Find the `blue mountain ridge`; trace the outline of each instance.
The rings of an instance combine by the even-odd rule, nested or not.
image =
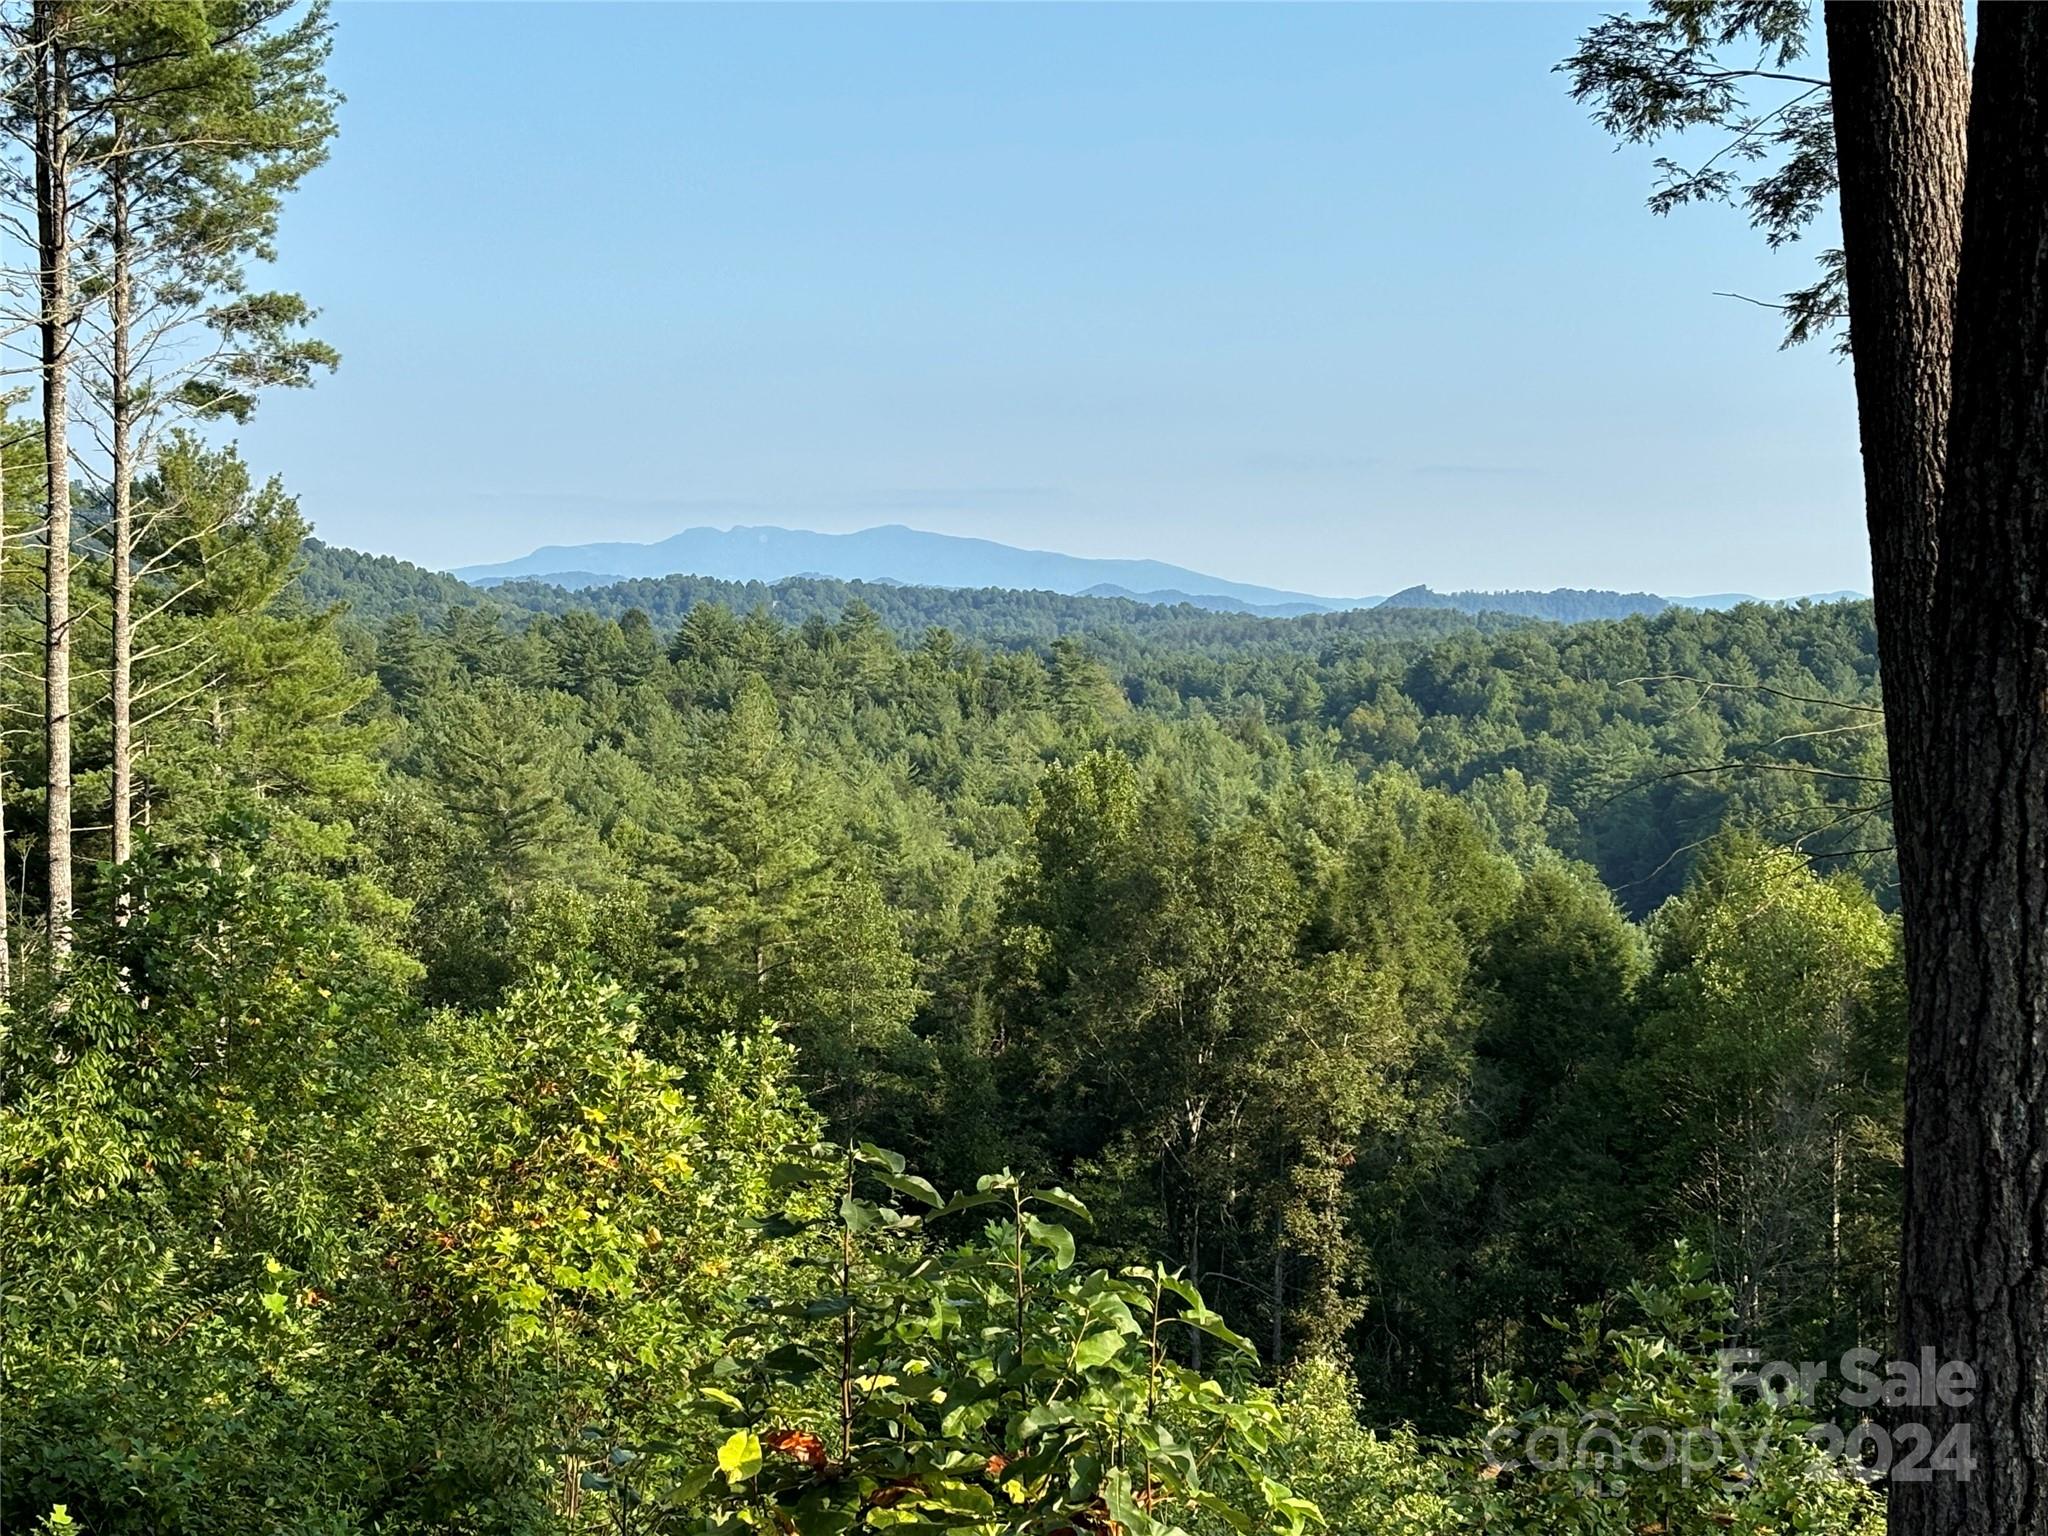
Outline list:
[[[891,525],[841,535],[773,527],[693,528],[652,544],[610,543],[545,547],[517,560],[456,569],[452,574],[476,586],[519,577],[590,586],[592,577],[612,579],[690,574],[726,580],[771,582],[806,573],[850,580],[893,580],[906,585],[969,588],[994,587],[1079,594],[1092,587],[1114,586],[1136,594],[1167,592],[1232,599],[1261,608],[1294,606],[1302,613],[1371,606],[1371,599],[1332,598],[1226,580],[1157,560],[1088,558]]]
[[[1162,605],[1187,603],[1220,611],[1279,617],[1380,606],[1450,608],[1473,613],[1492,611],[1561,619],[1653,614],[1671,606],[1720,609],[1759,599],[1739,592],[1683,597],[1573,589],[1509,592],[1438,592],[1426,586],[1412,586],[1387,597],[1330,597],[1238,582],[1152,559],[1107,559],[1020,548],[989,540],[888,525],[849,533],[828,533],[768,526],[696,527],[653,543],[612,542],[543,547],[515,560],[457,568],[451,575],[485,589],[508,580],[533,580],[570,589],[600,586],[624,579],[685,575],[767,583],[807,576],[945,588],[999,588],[1121,598]],[[1850,590],[1812,595],[1816,602],[1861,597]]]

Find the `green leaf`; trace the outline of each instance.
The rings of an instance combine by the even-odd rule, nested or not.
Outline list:
[[[1102,1497],[1111,1517],[1135,1536],[1149,1536],[1157,1528],[1147,1512],[1132,1498],[1128,1475],[1121,1471],[1106,1480],[1102,1489]]]
[[[677,1481],[676,1494],[680,1499],[691,1500],[699,1496],[710,1483],[715,1474],[715,1469],[707,1466],[692,1468]]]
[[[946,1413],[941,1420],[941,1434],[948,1438],[958,1438],[979,1429],[997,1410],[999,1405],[991,1400],[979,1400],[960,1404]]]
[[[1092,1453],[1083,1453],[1072,1457],[1068,1467],[1068,1499],[1073,1505],[1084,1506],[1092,1502],[1098,1495],[1104,1472],[1103,1462],[1099,1456]]]
[[[1074,1356],[1077,1367],[1087,1369],[1107,1365],[1121,1353],[1124,1340],[1121,1333],[1112,1328],[1090,1333],[1075,1344]]]
[[[849,1230],[857,1233],[871,1229],[880,1220],[880,1209],[875,1204],[857,1199],[849,1194],[842,1197],[839,1210],[842,1221]]]
[[[733,1487],[758,1475],[762,1466],[762,1447],[758,1437],[751,1430],[740,1430],[731,1435],[720,1447],[717,1454],[717,1464]]]
[[[767,1175],[767,1182],[770,1189],[777,1192],[822,1182],[832,1176],[831,1171],[812,1165],[784,1162],[771,1167]]]
[[[1027,1235],[1033,1243],[1048,1250],[1052,1254],[1057,1268],[1063,1270],[1072,1266],[1076,1255],[1075,1241],[1070,1231],[1062,1225],[1045,1222],[1027,1213],[1024,1219]]]
[[[914,1175],[877,1173],[875,1177],[880,1182],[899,1193],[910,1196],[935,1209],[944,1207],[946,1203],[935,1187],[922,1177]]]
[[[814,1490],[798,1504],[792,1515],[793,1522],[800,1536],[838,1536],[853,1528],[858,1517],[857,1508],[834,1502],[824,1490]]]
[[[1056,1186],[1049,1190],[1032,1190],[1027,1197],[1032,1201],[1051,1206],[1078,1220],[1092,1225],[1092,1217],[1080,1200]]]
[[[1198,1311],[1191,1310],[1177,1315],[1167,1321],[1184,1324],[1219,1340],[1253,1358],[1257,1358],[1257,1351],[1250,1341],[1229,1328],[1220,1315],[1205,1309]]]
[[[969,1484],[945,1480],[928,1486],[924,1500],[952,1513],[986,1519],[994,1514],[994,1501],[986,1489]]]
[[[774,1349],[761,1360],[761,1368],[774,1373],[796,1377],[808,1376],[824,1368],[823,1362],[815,1355],[800,1345],[788,1344]]]
[[[1037,1405],[1022,1416],[1017,1425],[1017,1436],[1020,1441],[1031,1441],[1051,1427],[1072,1421],[1073,1416],[1070,1404],[1055,1401]]]
[[[908,1164],[902,1155],[871,1143],[863,1142],[856,1148],[856,1157],[862,1163],[887,1169],[891,1175],[903,1175]]]
[[[1254,1522],[1250,1516],[1215,1494],[1197,1490],[1192,1496],[1198,1506],[1222,1519],[1236,1531],[1248,1533],[1254,1529]]]

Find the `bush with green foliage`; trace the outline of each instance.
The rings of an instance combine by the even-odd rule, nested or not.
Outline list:
[[[1111,1271],[1078,1269],[1072,1221],[1087,1221],[1085,1207],[1062,1190],[1037,1188],[1008,1173],[980,1178],[974,1190],[946,1200],[895,1153],[864,1145],[797,1149],[769,1175],[792,1204],[760,1227],[800,1283],[782,1299],[762,1297],[695,1392],[711,1433],[695,1459],[673,1446],[609,1446],[584,1485],[614,1501],[622,1529],[798,1531],[806,1536],[901,1527],[993,1534],[1068,1529],[1148,1535],[1202,1520],[1298,1534],[1319,1515],[1266,1470],[1284,1426],[1275,1398],[1248,1380],[1256,1356],[1184,1279],[1156,1265]],[[1222,1381],[1186,1366],[1174,1345],[1194,1332],[1223,1344],[1237,1362]],[[945,1237],[970,1212],[982,1229]]]
[[[1626,1294],[1556,1325],[1569,1336],[1560,1379],[1550,1383],[1498,1379],[1473,1459],[1482,1492],[1475,1507],[1477,1529],[1576,1536],[1640,1536],[1645,1533],[1809,1531],[1817,1536],[1879,1536],[1884,1527],[1883,1500],[1814,1437],[1811,1410],[1764,1393],[1732,1391],[1717,1353],[1734,1339],[1735,1304],[1728,1288],[1710,1281],[1704,1256],[1682,1248],[1663,1283],[1631,1285]]]

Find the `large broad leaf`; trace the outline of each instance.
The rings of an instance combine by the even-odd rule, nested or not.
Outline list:
[[[1029,1442],[1053,1426],[1071,1422],[1074,1416],[1071,1404],[1055,1401],[1037,1405],[1024,1414],[1017,1424],[1017,1435],[1019,1440]]]
[[[1198,1311],[1192,1309],[1174,1316],[1168,1321],[1184,1324],[1219,1340],[1253,1358],[1257,1357],[1256,1349],[1249,1340],[1230,1329],[1219,1314],[1204,1309]]]
[[[1086,1316],[1091,1326],[1107,1326],[1127,1335],[1135,1335],[1142,1331],[1125,1299],[1112,1292],[1104,1291],[1089,1297],[1086,1306]]]
[[[1124,1337],[1117,1329],[1109,1328],[1089,1334],[1078,1341],[1075,1347],[1074,1356],[1077,1367],[1086,1369],[1108,1365],[1121,1353]]]
[[[894,1173],[876,1173],[875,1177],[880,1182],[899,1193],[910,1196],[935,1209],[944,1207],[946,1202],[933,1185],[920,1176]]]
[[[762,1466],[762,1446],[758,1437],[750,1430],[740,1430],[731,1435],[720,1447],[717,1454],[718,1467],[725,1475],[731,1485],[736,1486],[758,1475]]]
[[[1075,1259],[1075,1241],[1070,1231],[1062,1225],[1045,1222],[1027,1213],[1024,1219],[1027,1235],[1033,1243],[1048,1250],[1052,1254],[1056,1267],[1063,1270],[1070,1267]]]
[[[1196,1490],[1191,1496],[1199,1507],[1223,1520],[1234,1529],[1240,1532],[1249,1533],[1255,1528],[1255,1523],[1250,1516],[1215,1494]]]
[[[835,1176],[836,1171],[816,1165],[785,1162],[776,1165],[769,1170],[767,1181],[770,1189],[780,1192],[793,1188],[822,1182]]]
[[[1051,1206],[1078,1220],[1092,1224],[1092,1217],[1080,1200],[1057,1186],[1049,1190],[1033,1190],[1028,1197],[1033,1201]]]
[[[994,1504],[991,1496],[985,1489],[969,1484],[948,1479],[928,1482],[923,1502],[936,1506],[950,1513],[980,1518],[989,1518],[994,1514]]]
[[[859,1161],[872,1167],[884,1168],[892,1175],[902,1175],[908,1164],[902,1155],[874,1144],[863,1142],[856,1148],[856,1156]]]
[[[943,1216],[993,1203],[1000,1198],[998,1194],[988,1191],[957,1193],[941,1207],[937,1214]]]
[[[1086,1452],[1070,1457],[1067,1468],[1068,1474],[1067,1497],[1075,1506],[1087,1506],[1098,1496],[1104,1472],[1101,1456]]]
[[[1102,1489],[1102,1498],[1112,1518],[1134,1536],[1150,1536],[1158,1529],[1148,1513],[1132,1495],[1128,1474],[1120,1470],[1105,1479]]]
[[[973,1433],[997,1411],[1000,1405],[996,1401],[985,1399],[960,1404],[947,1412],[941,1420],[941,1434],[949,1438],[957,1438]]]
[[[853,1528],[858,1518],[858,1510],[855,1504],[834,1498],[824,1490],[814,1490],[798,1503],[791,1517],[799,1536],[837,1536]]]
[[[840,1211],[842,1221],[849,1230],[857,1233],[869,1230],[882,1218],[879,1207],[872,1203],[857,1199],[850,1194],[842,1197]]]
[[[761,1366],[767,1371],[795,1377],[805,1377],[823,1369],[825,1364],[814,1354],[800,1345],[786,1344],[771,1351],[762,1359]]]

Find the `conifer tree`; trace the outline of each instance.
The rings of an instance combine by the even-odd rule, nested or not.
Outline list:
[[[30,117],[38,335],[45,495],[40,535],[44,560],[43,680],[44,684],[46,935],[53,961],[61,963],[70,949],[73,913],[71,611],[72,528],[70,383],[76,331],[73,202],[79,170],[74,103],[77,63],[77,9],[65,0],[33,0],[25,27],[12,40],[14,61],[32,74],[24,105]]]
[[[901,932],[854,851],[833,845],[815,784],[803,773],[783,734],[775,698],[759,677],[751,677],[701,749],[692,781],[691,825],[680,833],[667,875],[679,967],[695,1010],[704,1018],[746,1025],[766,1016],[832,1053],[836,1063],[829,1070],[843,1088],[849,1055],[892,1040],[911,1018],[918,996]]]
[[[333,96],[323,76],[329,27],[321,5],[294,14],[295,0],[219,0],[203,8],[151,1],[114,6],[96,17],[81,50],[97,93],[81,160],[91,184],[89,247],[107,303],[97,382],[108,458],[104,494],[109,604],[110,822],[113,863],[123,864],[131,851],[134,760],[133,671],[137,636],[150,615],[135,613],[134,483],[166,418],[222,415],[246,420],[261,386],[306,384],[315,368],[334,364],[332,349],[298,334],[311,312],[294,294],[248,292],[245,273],[251,261],[271,259],[283,196],[324,159],[333,128]]]

